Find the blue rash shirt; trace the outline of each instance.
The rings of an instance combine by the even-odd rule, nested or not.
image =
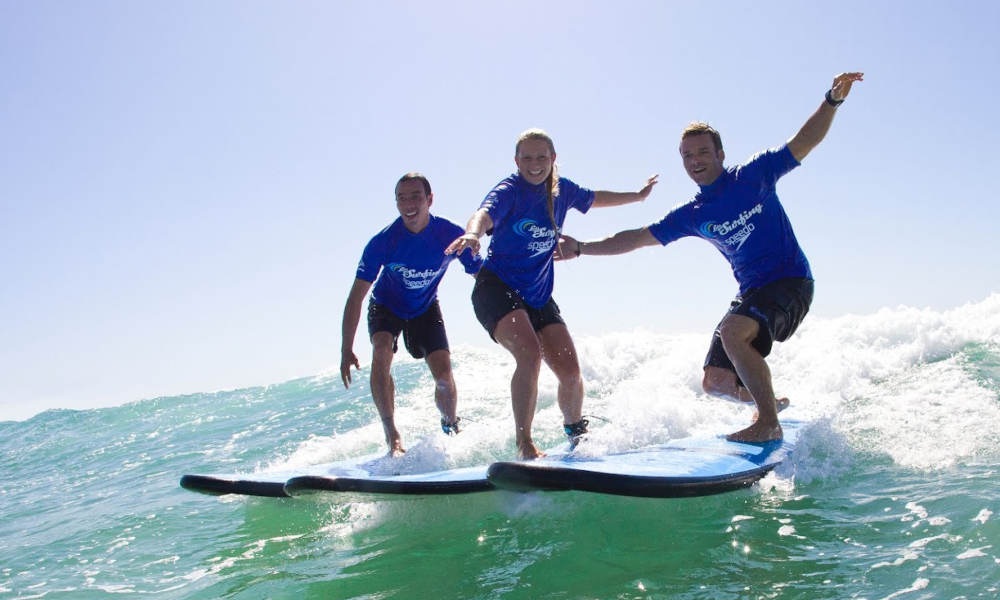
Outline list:
[[[648,229],[663,246],[684,236],[697,236],[710,242],[726,257],[740,286],[741,294],[776,280],[791,277],[813,278],[809,264],[798,243],[788,218],[777,196],[775,187],[778,179],[800,164],[786,145],[778,149],[772,149],[757,154],[744,164],[728,168],[711,184],[700,187],[700,192],[690,201],[677,207]]]
[[[402,319],[411,319],[425,312],[437,297],[437,288],[450,262],[457,257],[443,254],[449,244],[464,233],[463,228],[445,219],[431,215],[428,225],[418,233],[412,233],[405,226],[401,217],[373,237],[364,249],[356,274],[357,278],[375,283],[372,293],[372,301],[385,306]],[[482,258],[469,250],[462,252],[458,258],[465,267],[466,273],[476,273],[482,265]]]
[[[545,183],[534,185],[525,180],[520,174],[515,173],[503,180],[492,189],[479,207],[487,211],[493,222],[493,233],[484,265],[519,294],[527,305],[540,309],[550,300],[554,284],[553,259],[557,238],[547,207],[547,193]],[[559,194],[554,200],[554,216],[557,228],[561,229],[570,207],[586,214],[594,202],[594,192],[584,188],[565,178],[559,178]]]

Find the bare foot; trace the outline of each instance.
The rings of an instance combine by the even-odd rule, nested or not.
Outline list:
[[[518,455],[521,460],[531,460],[544,457],[545,453],[541,451],[534,445],[532,441],[527,441],[518,445]]]
[[[726,436],[727,440],[732,441],[757,443],[783,439],[783,433],[780,424],[776,423],[772,425],[763,425],[756,421],[752,425],[744,429]]]
[[[406,451],[402,446],[400,440],[395,440],[390,447],[388,455],[391,457],[397,458],[403,456]]]
[[[776,400],[777,410],[779,413],[785,409],[790,405],[790,400],[787,398],[779,398]],[[759,416],[758,412],[755,409],[752,419],[753,422],[756,422]]]

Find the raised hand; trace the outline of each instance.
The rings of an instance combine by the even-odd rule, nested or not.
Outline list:
[[[658,182],[658,174],[653,174],[655,175],[650,176],[647,181],[643,188],[641,188],[638,194],[643,201],[651,193],[652,189]]]
[[[859,81],[863,81],[863,73],[859,72],[853,72],[849,73],[841,73],[835,77],[831,86],[831,95],[834,100],[842,100],[846,98],[849,93],[854,82]]]

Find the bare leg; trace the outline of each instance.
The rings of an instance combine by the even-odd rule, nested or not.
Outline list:
[[[582,417],[582,405],[584,393],[584,387],[574,343],[565,324],[553,324],[545,327],[539,333],[545,363],[552,369],[558,380],[558,402],[564,418],[564,424],[573,424],[579,422]]]
[[[442,418],[449,423],[456,422],[457,394],[450,358],[450,351],[441,349],[430,353],[425,359],[435,381],[435,401]]]
[[[783,438],[783,433],[777,417],[777,403],[773,390],[770,371],[764,359],[751,343],[759,331],[759,324],[751,318],[741,315],[731,314],[724,319],[720,328],[720,336],[727,355],[733,363],[737,373],[746,386],[757,406],[758,419],[745,429],[728,435],[727,439],[734,441],[760,442]]]
[[[704,370],[703,388],[706,393],[733,401],[746,402],[753,402],[753,399],[746,388],[738,384],[736,373],[732,371],[720,367],[706,366]]]
[[[731,401],[737,401],[747,403],[754,403],[754,399],[746,388],[739,384],[735,372],[727,369],[707,365],[704,370],[703,389],[708,394],[724,398]],[[790,401],[786,396],[776,399],[778,413],[789,406]],[[754,422],[759,416],[755,411]]]
[[[499,321],[494,332],[494,338],[513,355],[516,364],[511,383],[511,398],[516,430],[516,442],[520,458],[533,459],[544,455],[534,444],[531,433],[531,427],[537,403],[537,385],[541,362],[541,348],[526,311],[518,309],[507,314]]]
[[[393,338],[388,332],[376,332],[372,338],[373,350],[373,357],[371,371],[371,388],[373,399],[381,419],[390,455],[395,456],[401,456],[405,451],[401,442],[401,437],[394,423],[394,382],[392,378],[390,369],[393,356]]]

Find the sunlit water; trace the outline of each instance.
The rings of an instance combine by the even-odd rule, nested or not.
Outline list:
[[[155,399],[109,409],[47,412],[25,422],[0,422],[0,598],[102,598],[141,595],[158,598],[856,598],[877,599],[1000,598],[1000,294],[945,312],[894,307],[870,315],[808,320],[793,340],[778,346],[770,360],[778,392],[794,400],[784,415],[809,422],[793,457],[753,488],[717,496],[663,500],[571,492],[522,494],[496,492],[436,497],[315,496],[287,499],[205,496],[180,489],[177,482],[183,473],[238,472],[307,466],[380,450],[382,433],[365,384],[346,392],[332,373],[261,388]],[[694,433],[724,433],[746,425],[750,409],[707,397],[700,391],[700,365],[706,340],[703,335],[667,336],[643,331],[577,339],[587,385],[586,413],[594,415],[589,452],[599,453],[634,448]],[[512,362],[499,347],[455,348],[453,356],[466,430],[454,439],[439,434],[427,369],[417,361],[396,359],[397,416],[412,463],[432,467],[468,466],[514,457],[508,390]],[[541,447],[561,442],[561,416],[555,405],[555,380],[544,370],[535,429]]]

